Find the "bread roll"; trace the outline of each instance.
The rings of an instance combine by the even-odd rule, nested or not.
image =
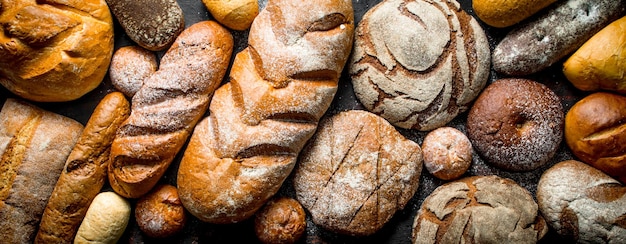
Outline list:
[[[174,42],[176,38],[181,32],[185,28],[183,11],[176,0],[106,0],[111,9],[111,11],[129,38],[135,42],[140,46],[151,51],[157,51],[165,49]]]
[[[35,237],[37,227],[48,200],[60,175],[67,158],[79,137],[83,127],[80,123],[66,117],[46,111],[34,106],[9,97],[4,104],[0,114],[0,241],[6,243],[32,243]]]
[[[488,40],[482,28],[473,17],[460,8],[460,4],[456,1],[445,0],[425,1],[390,0],[381,2],[367,12],[357,28],[356,38],[349,68],[350,76],[356,96],[366,109],[390,121],[393,125],[407,129],[429,131],[445,125],[467,109],[487,83],[490,67],[490,52]]]
[[[65,166],[48,201],[40,223],[35,243],[68,243],[72,242],[79,226],[84,217],[91,202],[100,191],[106,180],[106,176],[111,144],[118,128],[130,113],[130,105],[122,93],[114,92],[108,94],[102,99],[93,112],[82,133],[66,161]]]
[[[470,141],[464,133],[452,127],[442,127],[428,133],[424,138],[422,145],[422,149],[425,168],[434,176],[443,180],[452,180],[461,177],[470,168],[472,161],[472,155],[473,149]]]
[[[202,0],[202,1],[212,15],[217,21],[231,29],[240,31],[248,29],[259,12],[258,0]]]
[[[537,185],[537,199],[540,211],[550,226],[565,240],[569,240],[573,243],[626,243],[626,226],[624,222],[626,218],[626,187],[611,177],[588,165],[578,161],[569,160],[558,163],[543,173]]]
[[[568,80],[577,88],[585,91],[608,90],[626,94],[626,16],[613,22],[596,34],[574,53],[563,65],[563,71]]]
[[[85,217],[78,230],[73,243],[80,244],[86,243],[93,244],[112,244],[117,242],[124,232],[128,224],[130,218],[131,210],[130,204],[127,200],[113,192],[104,192],[98,194],[93,200],[86,213]]]
[[[180,196],[186,209],[201,220],[214,223],[231,223],[249,218],[272,196],[276,193],[293,168],[300,151],[316,130],[318,121],[330,105],[337,89],[338,81],[351,49],[354,25],[352,5],[351,0],[319,0],[295,2],[291,0],[270,0],[251,26],[248,42],[249,46],[236,56],[230,75],[230,81],[216,91],[210,106],[210,115],[197,125],[179,166],[177,181]]]
[[[626,184],[626,123],[626,97],[615,94],[603,92],[599,92],[590,95],[582,99],[572,106],[565,118],[565,139],[567,144],[574,154],[578,159],[595,167],[607,174],[616,178]]]
[[[102,81],[107,71],[113,50],[113,21],[105,0],[79,1],[57,0],[36,1],[32,0],[3,1],[0,13],[0,25],[4,31],[0,31],[0,83],[9,90],[17,95],[30,100],[44,102],[57,102],[74,100],[95,89]]]
[[[545,69],[573,52],[592,36],[613,21],[624,15],[626,8],[626,0],[566,0],[560,2],[548,11],[529,22],[517,27],[509,32],[495,48],[492,55],[493,68],[498,72],[512,76],[528,75]]]
[[[156,53],[150,51],[138,46],[126,46],[118,49],[113,55],[109,73],[112,85],[118,90],[128,97],[133,97],[134,95],[143,85],[144,80],[151,76],[157,69],[158,64]]]
[[[294,199],[285,197],[270,200],[261,210],[256,213],[254,224],[256,236],[263,243],[283,243],[281,244],[296,243],[302,236],[306,229],[306,214],[299,202]]]
[[[206,111],[213,92],[220,84],[226,72],[233,48],[233,39],[229,32],[215,21],[204,21],[192,25],[181,34],[161,60],[159,70],[144,80],[144,84],[132,99],[131,115],[122,125],[112,144],[111,153],[112,162],[109,166],[108,173],[109,182],[117,193],[128,198],[137,198],[148,192],[162,176],[178,152],[185,143],[194,127]]]
[[[502,28],[514,25],[526,19],[557,1],[558,0],[472,0],[472,7],[479,19],[491,26]]]
[[[187,220],[186,212],[180,200],[176,187],[171,185],[158,185],[150,192],[138,200],[135,209],[135,218],[138,225],[142,232],[151,237],[156,238],[165,238],[176,234],[182,230]]]

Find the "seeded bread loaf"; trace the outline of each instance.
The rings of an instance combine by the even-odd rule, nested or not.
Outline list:
[[[83,127],[80,123],[66,117],[46,111],[34,106],[15,99],[7,99],[0,113],[0,242],[7,243],[32,243],[35,237],[37,227],[47,202],[62,171],[67,158],[79,137]]]
[[[214,223],[233,223],[249,218],[272,196],[276,193],[293,168],[300,150],[316,130],[318,121],[330,105],[336,92],[340,75],[351,49],[354,25],[352,5],[351,0],[316,0],[310,1],[270,0],[252,24],[248,41],[249,46],[236,56],[230,75],[230,81],[216,91],[210,106],[210,115],[197,125],[179,166],[177,181],[180,197],[187,210],[201,220]]]

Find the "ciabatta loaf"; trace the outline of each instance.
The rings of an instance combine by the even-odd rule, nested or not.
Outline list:
[[[352,2],[348,0],[315,0],[309,1],[271,0],[254,21],[249,34],[248,47],[236,56],[230,75],[230,81],[216,91],[210,106],[210,116],[200,122],[196,128],[179,167],[177,187],[184,206],[194,215],[204,221],[215,223],[228,223],[240,221],[249,217],[276,193],[293,168],[300,151],[315,131],[319,120],[328,108],[337,90],[338,80],[351,50],[354,27]]]

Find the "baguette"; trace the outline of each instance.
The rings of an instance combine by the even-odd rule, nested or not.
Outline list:
[[[65,163],[65,167],[60,176],[45,208],[36,238],[34,243],[68,243],[72,242],[80,224],[84,217],[91,202],[100,191],[106,180],[106,172],[109,160],[110,147],[116,132],[120,125],[128,116],[130,112],[130,105],[122,93],[114,92],[106,95],[94,110],[81,135]]]
[[[248,40],[249,46],[236,56],[230,75],[230,82],[217,90],[210,106],[210,116],[202,120],[196,128],[179,166],[177,184],[181,200],[186,209],[200,220],[213,223],[234,223],[248,218],[276,193],[293,168],[299,153],[307,141],[313,134],[321,117],[329,107],[337,90],[338,80],[349,55],[352,44],[354,28],[354,19],[351,0],[318,0],[310,1],[270,0],[252,24]]]
[[[46,202],[50,196],[58,179],[67,158],[80,135],[84,125],[69,118],[43,110],[30,104],[9,98],[5,103],[0,114],[0,242],[7,243],[31,243],[35,236],[37,227],[46,206]]]
[[[518,27],[509,32],[494,50],[492,60],[494,69],[498,72],[508,75],[527,75],[538,72],[552,65],[577,49],[587,40],[604,27],[624,14],[626,7],[626,0],[567,0],[556,4],[550,11],[538,16],[532,21]]]
[[[145,194],[157,183],[187,139],[195,125],[206,111],[213,91],[219,86],[225,74],[233,48],[233,39],[228,30],[213,21],[204,21],[195,24],[183,31],[162,59],[159,70],[145,80],[143,85],[133,97],[130,117],[121,126],[112,144],[111,151],[111,162],[108,169],[108,178],[113,189],[122,196],[129,198],[137,198]]]

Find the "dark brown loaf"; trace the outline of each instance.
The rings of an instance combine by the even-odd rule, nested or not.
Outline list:
[[[92,201],[99,192],[107,179],[106,176],[111,144],[118,128],[130,113],[130,105],[122,93],[114,92],[106,95],[94,110],[81,135],[66,161],[65,166],[48,201],[40,223],[35,243],[71,243]]]
[[[7,243],[33,243],[39,221],[67,158],[79,137],[83,127],[80,123],[66,117],[46,111],[29,104],[13,99],[7,99],[0,113],[0,242]]]
[[[230,81],[216,91],[210,106],[210,116],[200,122],[196,127],[179,167],[177,182],[180,196],[186,209],[201,220],[214,223],[230,223],[249,218],[272,196],[276,193],[293,168],[300,150],[315,131],[318,121],[330,105],[337,89],[338,80],[351,49],[354,24],[351,0],[316,0],[310,1],[270,0],[252,24],[248,40],[249,46],[236,56],[230,75]]]
[[[43,102],[53,102],[74,100],[95,89],[101,82],[106,74],[113,50],[113,21],[105,0],[78,1],[74,0],[7,0],[0,2],[0,27],[0,83],[12,92],[26,99]]]
[[[591,37],[607,25],[621,17],[626,9],[626,0],[564,0],[551,6],[551,10],[520,26],[509,32],[493,51],[493,68],[497,71],[509,75],[528,75],[542,70],[552,65],[574,51],[581,46]]]
[[[577,158],[586,163],[587,163],[609,175],[614,177],[626,184],[626,96],[603,92],[599,92],[590,95],[577,102],[568,112],[565,119],[565,138],[567,144]]]
[[[186,212],[179,197],[176,187],[171,185],[158,185],[150,192],[138,200],[135,209],[135,218],[138,225],[142,232],[151,237],[156,238],[165,238],[176,234],[182,230],[187,220]]]
[[[626,187],[613,178],[586,164],[575,160],[569,160],[558,163],[543,173],[537,185],[537,201],[541,212],[550,226],[560,235],[577,243],[626,243]]]
[[[109,166],[108,173],[109,182],[117,193],[127,198],[137,198],[146,193],[157,183],[187,139],[197,122],[206,111],[213,92],[220,84],[226,71],[233,48],[233,39],[228,30],[213,21],[204,21],[192,25],[181,34],[161,60],[159,70],[146,79],[143,86],[133,97],[130,117],[124,122],[112,144],[111,153],[112,162]]]
[[[366,109],[383,117],[398,127],[426,131],[435,129],[444,125],[466,110],[487,83],[490,66],[490,52],[487,38],[483,30],[476,20],[462,9],[456,0],[417,1],[393,0],[379,3],[367,12],[357,28],[356,38],[350,66],[350,75],[356,96]]]
[[[140,46],[152,51],[158,51],[167,48],[185,28],[183,12],[176,0],[106,0],[113,14],[120,24],[128,36]]]

